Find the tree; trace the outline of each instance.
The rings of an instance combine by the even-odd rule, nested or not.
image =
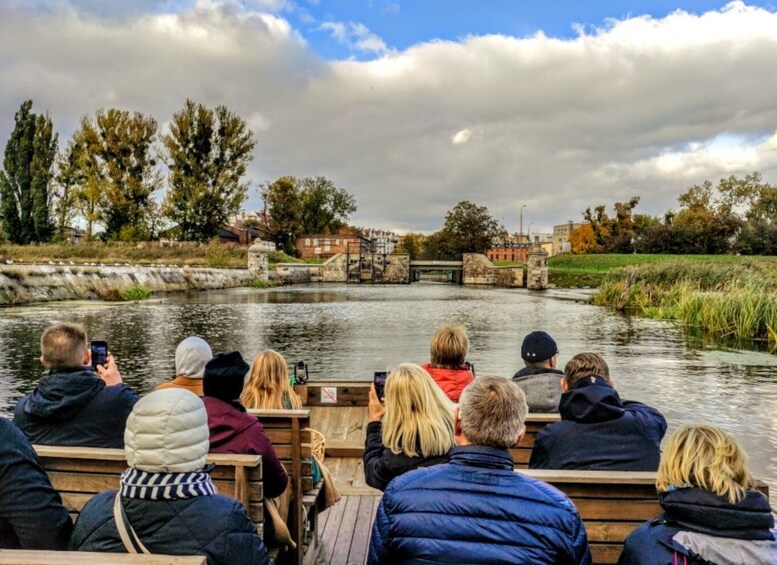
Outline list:
[[[303,234],[335,234],[347,226],[347,220],[357,209],[355,198],[345,190],[334,185],[332,181],[320,176],[300,179],[292,176],[284,176],[271,183],[262,186],[261,194],[265,204],[268,230],[271,239],[287,253],[294,253],[296,237]]]
[[[585,254],[591,252],[595,245],[594,234],[590,223],[585,223],[576,228],[571,231],[568,240],[571,245],[571,254]]]
[[[149,215],[153,192],[160,188],[162,178],[156,168],[156,161],[151,155],[151,147],[156,137],[157,123],[151,116],[115,109],[97,111],[95,122],[84,117],[79,130],[73,134],[73,142],[79,153],[75,159],[81,169],[77,175],[81,181],[79,201],[89,224],[99,219],[105,226],[104,238],[111,240],[136,241],[148,239],[150,235]]]
[[[505,228],[495,219],[491,215],[486,206],[478,206],[468,201],[461,201],[446,214],[445,223],[442,229],[428,237],[425,242],[425,255],[430,258],[443,259],[457,259],[464,253],[482,253],[493,246],[494,241],[504,232]]]
[[[15,126],[10,138],[6,145],[2,172],[0,172],[0,209],[4,218],[3,227],[8,239],[15,243],[25,244],[34,241],[39,242],[48,241],[53,233],[49,214],[50,199],[49,192],[53,174],[52,169],[57,150],[57,135],[53,130],[53,125],[49,116],[32,113],[32,100],[23,102],[15,117]]]
[[[256,142],[245,121],[221,104],[213,110],[187,99],[183,109],[174,115],[169,134],[163,135],[162,140],[165,150],[165,161],[168,167],[168,190],[164,202],[164,214],[172,221],[179,225],[182,238],[186,240],[207,241],[216,236],[220,228],[227,222],[230,215],[238,212],[246,199],[250,181],[245,181],[244,177]]]
[[[57,163],[55,179],[56,183],[53,195],[53,208],[55,219],[56,229],[60,238],[65,238],[65,230],[69,227],[77,212],[77,203],[79,188],[83,182],[81,168],[79,161],[80,152],[74,140],[71,138],[64,153],[60,157]]]
[[[716,197],[715,189],[709,180],[705,180],[702,184],[689,187],[678,199],[682,209],[672,218],[672,235],[679,245],[678,252],[696,254],[720,254],[730,252],[736,235],[742,224],[741,219],[732,211],[737,197],[731,192],[726,195]]]
[[[411,260],[419,259],[423,251],[425,236],[419,233],[410,232],[400,237],[400,242],[396,250],[397,253],[408,253]]]

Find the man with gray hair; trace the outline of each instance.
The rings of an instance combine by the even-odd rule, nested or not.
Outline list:
[[[371,538],[368,563],[375,565],[412,561],[442,563],[591,564],[591,557],[583,524],[576,509],[568,498],[551,486],[514,471],[512,458],[508,450],[519,442],[525,431],[524,422],[528,411],[524,394],[514,382],[498,377],[481,377],[466,387],[454,412],[454,432],[456,445],[451,452],[449,463],[411,471],[393,480],[389,485],[378,508]]]

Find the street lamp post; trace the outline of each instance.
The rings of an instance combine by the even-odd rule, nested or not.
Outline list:
[[[523,209],[527,206],[524,204],[520,207],[519,214],[520,219],[519,222],[519,231],[520,229],[519,235],[519,239],[518,243],[521,244],[522,242],[523,233],[522,228],[522,213]]]

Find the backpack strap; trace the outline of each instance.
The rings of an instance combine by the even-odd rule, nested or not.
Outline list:
[[[143,545],[127,518],[121,500],[121,494],[119,490],[116,495],[114,502],[113,513],[116,526],[121,539],[128,553],[133,554],[143,553],[144,554],[152,553]]]

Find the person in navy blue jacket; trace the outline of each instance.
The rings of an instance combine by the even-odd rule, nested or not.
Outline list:
[[[664,513],[639,527],[626,540],[618,565],[699,564],[738,565],[742,563],[768,565],[777,564],[777,534],[768,498],[755,489],[745,453],[732,436],[712,425],[685,426],[673,434],[667,442],[657,475],[657,488]]]
[[[91,367],[91,353],[84,330],[79,324],[63,323],[46,328],[41,339],[41,364],[50,371],[42,378],[31,394],[21,398],[15,407],[14,422],[33,444],[114,448],[122,448],[124,444],[124,430],[127,418],[139,397],[135,392],[124,384],[113,357],[109,355],[105,366],[99,364],[96,370]]]
[[[73,526],[68,511],[62,504],[60,496],[52,487],[48,477],[38,463],[37,457],[28,440],[11,422],[4,418],[0,418],[0,549],[63,550],[67,548]]]
[[[394,479],[388,486],[378,508],[372,532],[368,560],[370,565],[404,563],[458,563],[587,565],[592,562],[586,535],[580,516],[570,500],[554,487],[514,471],[512,458],[508,450],[518,442],[525,432],[524,422],[528,411],[524,394],[515,383],[500,377],[480,377],[465,388],[454,414],[454,430],[456,445],[452,450],[449,463],[410,471]]]
[[[562,384],[563,392],[560,403],[561,421],[547,426],[538,433],[529,463],[530,469],[569,469],[592,470],[654,471],[658,468],[660,456],[660,443],[667,429],[666,420],[658,410],[638,402],[621,400],[609,375],[609,368],[601,356],[594,353],[582,353],[575,356],[567,363]]]

